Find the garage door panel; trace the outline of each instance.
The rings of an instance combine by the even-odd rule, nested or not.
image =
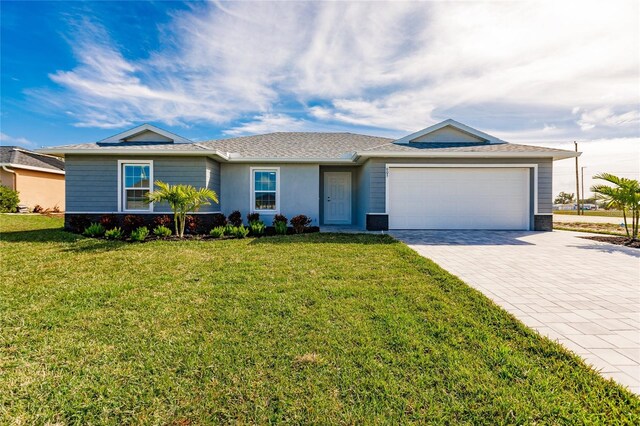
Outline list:
[[[529,229],[529,168],[399,168],[391,167],[389,171],[389,206],[388,208],[390,229]]]

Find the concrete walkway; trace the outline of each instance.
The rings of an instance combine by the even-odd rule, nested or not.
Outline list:
[[[609,223],[618,225],[625,222],[622,217],[591,216],[553,214],[553,222],[576,223]]]
[[[391,231],[390,234],[403,241],[420,254],[432,260],[483,293],[526,324],[560,343],[582,357],[606,377],[611,377],[640,395],[640,250],[582,239],[587,234],[563,231],[546,232],[514,231]]]

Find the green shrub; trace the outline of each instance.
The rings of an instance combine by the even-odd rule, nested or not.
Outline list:
[[[0,185],[0,213],[9,213],[16,212],[18,208],[19,200],[19,193],[3,185]]]
[[[153,231],[154,235],[155,235],[159,237],[168,237],[172,235],[172,231],[168,227],[161,225],[156,227]]]
[[[286,235],[287,233],[287,224],[286,222],[278,221],[276,222],[274,222],[274,226],[276,234],[282,235]]]
[[[234,235],[235,231],[235,226],[234,226],[231,224],[226,224],[224,228],[224,235],[226,236],[230,236]]]
[[[211,229],[210,234],[213,238],[221,238],[224,234],[225,236],[225,227],[221,226],[218,226]]]
[[[254,221],[252,222],[251,222],[249,227],[251,234],[252,235],[256,236],[260,236],[264,235],[266,227],[264,223],[261,221]]]
[[[105,228],[99,223],[92,223],[84,230],[83,235],[84,235],[88,237],[94,237],[92,238],[99,237],[105,235]]]
[[[149,233],[147,227],[143,226],[138,228],[131,232],[131,240],[134,241],[144,241],[148,235]]]
[[[106,239],[115,240],[119,240],[123,238],[124,237],[124,233],[120,227],[118,227],[105,231],[104,235]]]
[[[249,233],[249,229],[245,227],[242,225],[239,226],[234,228],[234,236],[237,238],[246,238]]]

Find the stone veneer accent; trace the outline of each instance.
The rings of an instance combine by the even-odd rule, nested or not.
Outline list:
[[[388,219],[388,215],[384,214],[366,214],[366,229],[370,231],[375,231],[388,230],[389,228]]]
[[[550,213],[549,215],[534,215],[534,231],[553,231],[553,217]]]

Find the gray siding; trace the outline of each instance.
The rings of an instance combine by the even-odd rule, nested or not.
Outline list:
[[[371,172],[374,167],[373,163],[370,161],[361,166],[358,181],[359,185],[359,189],[357,193],[358,199],[357,225],[362,228],[364,228],[366,224],[366,213],[373,213],[370,204],[371,196],[370,198],[371,190]]]
[[[517,163],[538,164],[538,213],[552,213],[552,159],[530,159],[526,158],[504,159],[495,158],[491,159],[474,159],[468,158],[464,159],[438,158],[425,159],[393,158],[386,159],[370,159],[362,167],[359,189],[358,218],[358,225],[362,224],[367,213],[383,213],[387,210],[385,205],[386,177],[386,164],[398,163],[415,164],[512,164]]]
[[[221,186],[220,165],[219,163],[209,158],[206,158],[206,186],[210,189],[216,192],[216,193],[220,202],[221,192]],[[203,207],[202,210],[204,212],[220,211],[220,205],[212,203],[212,205]]]
[[[219,188],[219,166],[215,161],[202,157],[137,156],[133,157],[77,155],[68,155],[65,162],[66,172],[66,212],[93,212],[106,213],[117,212],[118,206],[118,160],[134,159],[139,160],[153,160],[154,164],[153,168],[154,180],[159,180],[172,184],[190,184],[197,187],[207,187],[207,167],[211,170],[212,179],[209,184]],[[170,212],[169,206],[165,203],[154,205],[154,212]],[[203,207],[202,212],[220,210],[216,205]]]
[[[205,206],[201,212],[221,211],[227,215],[235,210],[240,210],[245,217],[250,209],[250,164],[219,163],[206,157],[135,156],[129,158],[154,160],[154,179],[174,184],[183,183],[213,189],[218,194],[220,205]],[[382,213],[386,212],[385,199],[385,164],[390,163],[458,164],[489,163],[507,164],[516,163],[538,164],[538,213],[552,213],[552,159],[393,159],[371,159],[361,166],[339,168],[352,171],[354,224],[364,228],[367,213]],[[66,211],[108,213],[117,211],[117,161],[127,157],[113,156],[69,155],[66,159]],[[280,212],[290,218],[299,214],[305,214],[312,218],[314,226],[320,224],[323,205],[321,197],[322,178],[319,164],[274,164],[265,166],[280,167]],[[170,212],[167,204],[154,206],[154,212]],[[323,166],[322,170],[339,170],[335,167]],[[264,216],[265,223],[270,223],[272,216]]]
[[[118,203],[117,174],[117,158],[108,158],[100,156],[86,156],[66,155],[65,163],[66,212],[116,212]]]
[[[311,218],[313,226],[317,226],[319,222],[319,180],[320,176],[318,164],[241,164],[221,163],[220,167],[221,181],[221,211],[228,216],[232,211],[240,210],[246,223],[246,215],[250,212],[251,189],[250,182],[251,176],[250,167],[280,167],[280,213],[289,218],[300,214],[304,214]],[[274,215],[261,214],[261,218],[267,225],[271,224]]]

